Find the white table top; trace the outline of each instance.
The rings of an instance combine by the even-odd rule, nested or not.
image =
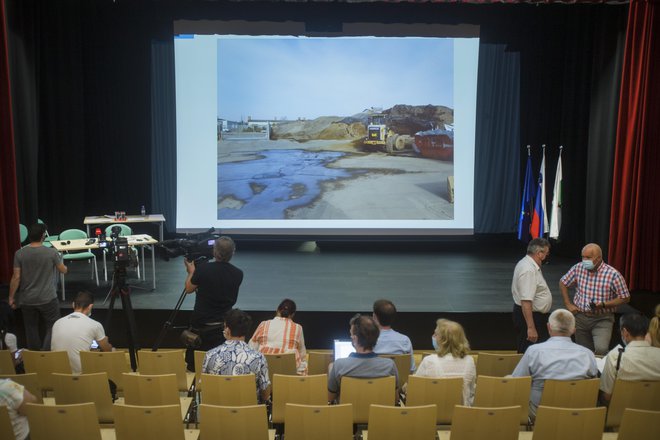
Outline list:
[[[83,239],[50,241],[54,248],[60,252],[75,251],[98,249],[100,248],[97,240],[95,238],[93,243],[87,244],[90,239],[85,238]],[[159,242],[148,234],[139,234],[135,235],[127,236],[129,246],[138,246],[149,245],[158,243]],[[109,246],[112,240],[107,240]]]
[[[145,216],[139,215],[127,215],[125,220],[116,220],[114,216],[110,215],[90,216],[86,216],[83,223],[87,225],[90,224],[111,224],[118,223],[116,224],[126,223],[142,223],[165,222],[165,217],[161,214],[150,214]]]

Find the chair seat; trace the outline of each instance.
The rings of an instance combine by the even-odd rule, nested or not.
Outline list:
[[[83,260],[88,259],[95,258],[95,255],[91,252],[86,251],[88,252],[81,252],[68,254],[64,254],[63,257],[64,260]]]

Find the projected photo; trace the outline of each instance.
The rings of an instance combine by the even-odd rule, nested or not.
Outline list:
[[[389,220],[393,219],[454,220],[453,185],[454,167],[454,45],[449,38],[367,38],[219,37],[217,43],[217,219],[222,220],[292,219],[303,220]]]

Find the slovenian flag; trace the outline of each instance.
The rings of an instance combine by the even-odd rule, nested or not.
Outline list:
[[[548,232],[548,222],[546,213],[544,176],[545,174],[545,146],[543,149],[543,155],[538,181],[538,185],[532,217],[530,231],[530,235],[534,238],[543,237],[544,234]]]
[[[532,173],[531,158],[529,154],[529,146],[528,149],[528,156],[527,160],[524,184],[518,228],[518,239],[526,242],[530,240],[530,235],[531,213],[534,205],[533,192],[534,183]]]
[[[562,171],[562,164],[561,157],[562,147],[560,147],[559,157],[558,160],[553,193],[552,209],[551,216],[549,237],[551,238],[558,239],[561,226],[561,217],[562,195],[562,182],[563,178]]]

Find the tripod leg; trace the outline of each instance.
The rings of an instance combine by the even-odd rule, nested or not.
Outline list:
[[[127,328],[128,340],[128,344],[131,367],[132,371],[137,371],[136,346],[136,327],[135,318],[130,297],[130,293],[128,289],[123,289],[121,292],[122,306],[124,310],[128,325]]]
[[[185,288],[184,288],[178,301],[175,307],[166,321],[163,326],[152,348],[152,351],[156,351],[159,349],[160,345],[166,334],[170,328],[187,295]]]

